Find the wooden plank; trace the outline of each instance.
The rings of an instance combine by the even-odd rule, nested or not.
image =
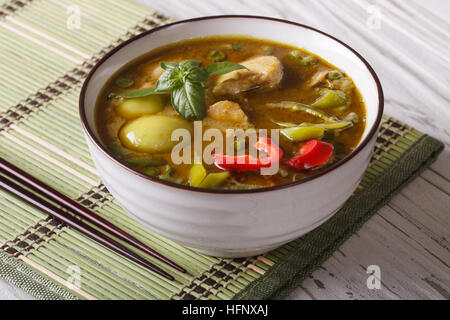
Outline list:
[[[450,221],[449,217],[450,205],[450,197],[446,194],[423,179],[417,179],[403,190],[398,196],[394,197],[389,205],[400,215],[406,220],[414,224],[438,243],[445,248],[449,249]],[[441,257],[449,265],[450,256],[448,254]]]
[[[441,173],[437,171],[432,168],[426,170],[419,176],[423,179],[437,188],[444,193],[448,195],[450,195],[450,180],[446,179]]]
[[[448,195],[423,179],[416,179],[391,201],[390,205],[383,208],[369,221],[365,224],[361,230],[345,243],[320,269],[313,273],[312,277],[303,283],[303,287],[318,299],[448,299],[450,290],[450,260],[448,242],[450,223],[448,216],[448,209],[450,204]],[[367,266],[372,264],[379,265],[381,269],[383,286],[381,290],[369,290],[366,286],[367,275],[366,270]],[[303,298],[295,293],[289,298]],[[408,198],[416,195],[414,202]],[[417,196],[420,191],[422,196]]]

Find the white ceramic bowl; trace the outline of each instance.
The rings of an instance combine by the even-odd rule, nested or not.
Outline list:
[[[327,34],[304,25],[272,18],[249,16],[219,16],[199,18],[178,22],[145,32],[115,48],[102,59],[90,73],[83,86],[80,98],[80,113],[92,157],[105,185],[126,211],[144,226],[159,234],[194,250],[214,256],[233,257],[251,256],[266,252],[303,235],[326,221],[342,206],[356,188],[369,162],[383,110],[383,95],[380,83],[374,71],[360,55],[344,43]],[[255,190],[231,191],[197,189],[158,180],[142,174],[125,166],[111,156],[101,144],[94,123],[94,108],[99,92],[110,76],[130,61],[158,47],[185,39],[212,35],[247,35],[257,38],[268,39],[301,47],[318,55],[345,71],[355,82],[365,100],[367,111],[367,124],[362,140],[354,152],[317,175],[291,184]]]

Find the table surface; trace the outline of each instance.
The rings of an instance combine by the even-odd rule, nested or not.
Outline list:
[[[434,0],[339,0],[276,0],[207,0],[136,0],[177,20],[201,16],[227,14],[243,14],[273,16],[306,24],[322,30],[339,38],[361,53],[373,66],[380,78],[385,92],[386,104],[385,113],[437,138],[446,144],[445,150],[434,164],[406,187],[378,212],[297,289],[290,295],[289,299],[450,299],[450,256],[449,252],[450,208],[450,128],[449,82],[450,76],[450,25],[448,21],[450,1]],[[0,299],[30,299],[27,294],[0,279]],[[381,289],[369,289],[367,267],[372,265],[380,267]]]

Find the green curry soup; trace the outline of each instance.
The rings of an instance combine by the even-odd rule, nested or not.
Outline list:
[[[127,65],[111,77],[99,96],[96,107],[96,124],[101,140],[113,156],[128,166],[143,173],[165,180],[201,188],[248,189],[273,186],[293,182],[321,172],[326,167],[350,154],[359,143],[365,127],[365,107],[362,97],[353,82],[347,75],[319,57],[299,48],[270,41],[234,36],[191,39],[169,45],[150,52]],[[172,148],[179,142],[171,141],[171,134],[175,129],[184,128],[192,133],[194,120],[202,120],[203,129],[216,128],[224,132],[228,129],[268,129],[269,139],[258,140],[258,145],[267,152],[267,162],[277,162],[279,169],[276,174],[268,175],[261,174],[262,164],[258,162],[250,165],[247,157],[244,163],[225,163],[226,154],[213,155],[214,163],[174,164],[171,158]],[[270,129],[280,129],[279,143],[270,140]],[[240,148],[241,142],[235,142],[235,149]],[[203,142],[204,148],[212,142]]]

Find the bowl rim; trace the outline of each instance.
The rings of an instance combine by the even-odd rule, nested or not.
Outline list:
[[[358,154],[371,140],[378,130],[379,126],[381,122],[384,108],[384,95],[380,80],[370,64],[354,49],[342,41],[331,35],[315,28],[300,23],[278,18],[254,15],[216,15],[212,16],[205,16],[182,20],[160,26],[141,33],[123,42],[112,49],[98,61],[89,73],[85,80],[81,89],[79,100],[79,113],[82,124],[87,136],[91,141],[104,155],[122,168],[140,177],[152,182],[183,190],[202,193],[223,194],[240,194],[257,193],[273,191],[285,189],[303,184],[323,176],[348,162]],[[267,20],[295,26],[316,32],[330,38],[351,51],[356,57],[362,61],[371,75],[376,85],[378,94],[378,107],[376,119],[369,133],[349,155],[326,168],[325,170],[315,175],[307,177],[298,181],[280,185],[253,189],[231,190],[193,187],[163,180],[142,173],[127,166],[112,156],[95,135],[89,125],[87,119],[84,100],[89,83],[94,74],[101,65],[113,55],[121,49],[131,43],[139,39],[148,35],[170,27],[176,25],[199,21],[221,19],[227,19],[232,18]]]

